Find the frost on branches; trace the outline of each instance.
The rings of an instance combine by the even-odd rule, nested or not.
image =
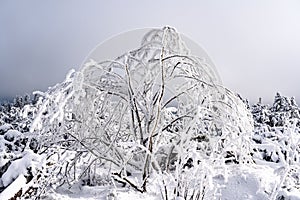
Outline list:
[[[64,82],[57,85],[43,95],[45,99],[31,128],[32,132],[39,132],[39,139],[42,147],[41,151],[47,152],[51,161],[48,165],[52,175],[40,179],[39,182],[55,188],[62,184],[74,184],[80,182],[87,185],[111,184],[117,187],[128,186],[142,193],[147,192],[156,192],[163,199],[172,199],[177,196],[187,199],[206,198],[219,195],[220,188],[214,179],[227,179],[228,172],[227,165],[241,165],[253,162],[251,155],[252,151],[251,141],[253,130],[253,122],[251,114],[241,100],[229,90],[223,87],[214,71],[205,60],[192,54],[181,39],[179,34],[173,28],[153,29],[145,35],[139,47],[123,54],[114,60],[102,61],[89,61],[77,72],[71,71]],[[157,191],[153,188],[159,187]]]
[[[51,88],[46,92],[36,92],[34,101],[30,101],[29,97],[18,97],[13,104],[0,105],[0,199],[48,199],[68,199],[78,197],[97,199],[260,199],[300,199],[300,114],[295,99],[282,96],[278,93],[272,106],[264,105],[260,102],[251,106],[244,104],[242,99],[223,86],[217,74],[204,58],[193,55],[175,30],[169,27],[154,29],[145,34],[139,47],[123,54],[113,60],[99,61],[90,60],[79,71],[71,70],[65,80]]]

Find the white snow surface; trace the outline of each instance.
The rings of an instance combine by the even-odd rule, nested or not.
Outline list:
[[[12,183],[15,179],[21,175],[26,175],[27,173],[27,169],[28,167],[32,167],[32,169],[35,169],[35,166],[37,166],[39,162],[39,158],[40,159],[38,155],[33,153],[31,150],[25,150],[23,154],[25,155],[21,158],[13,161],[12,163],[7,170],[2,176],[1,178],[2,182],[2,185],[5,187]]]
[[[2,131],[6,132],[8,130],[13,128],[14,127],[10,124],[4,124],[0,126],[0,131]]]
[[[221,199],[228,200],[234,199],[237,200],[242,199],[265,200],[269,199],[267,193],[271,193],[275,183],[279,180],[277,176],[273,174],[273,169],[269,167],[259,166],[260,167],[251,168],[245,166],[235,171],[233,168],[232,171],[233,173],[229,177],[227,183],[224,183],[220,192],[221,194]]]
[[[15,196],[15,195],[26,183],[26,179],[21,173],[14,181],[14,182],[7,187],[1,194],[0,192],[0,198],[1,200],[5,200],[10,199],[10,198]]]
[[[10,140],[13,141],[13,140],[23,134],[17,130],[9,130],[5,133],[5,137]]]
[[[280,181],[280,177],[275,173],[273,168],[269,166],[257,165],[255,167],[243,165],[240,166],[236,165],[232,165],[230,169],[228,180],[226,180],[222,177],[214,177],[214,185],[219,187],[219,199],[226,200],[239,200],[243,199],[256,200],[268,200],[271,193],[276,184]],[[48,196],[44,198],[50,200],[77,200],[82,199],[97,200],[95,199],[111,200],[115,199],[120,200],[127,200],[131,199],[138,200],[157,200],[162,199],[158,190],[157,192],[152,191],[143,194],[128,188],[114,188],[111,186],[96,186],[92,187],[86,186],[80,186],[76,185],[70,189],[64,188],[61,188],[46,195]],[[300,191],[286,192],[282,191],[278,194],[282,194],[290,200],[300,200]],[[213,190],[212,193],[208,192],[205,199],[212,199]],[[182,197],[177,197],[177,200],[182,200]]]
[[[47,194],[47,196],[43,197],[43,199],[48,200],[78,200],[82,199],[91,200],[111,200],[115,199],[122,200],[126,200],[133,199],[138,200],[142,199],[153,200],[158,200],[160,199],[157,195],[153,194],[143,194],[127,188],[123,189],[117,189],[110,186],[95,186],[91,187],[87,186],[81,186],[75,185],[77,186],[73,186],[71,189],[65,188],[61,188],[55,191],[56,192],[53,191]]]

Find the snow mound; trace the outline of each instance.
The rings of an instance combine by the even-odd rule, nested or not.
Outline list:
[[[2,135],[8,131],[8,130],[13,128],[14,127],[10,124],[4,124],[0,126],[0,135]]]

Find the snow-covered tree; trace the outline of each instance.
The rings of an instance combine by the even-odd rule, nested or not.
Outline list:
[[[135,190],[146,195],[152,194],[163,199],[242,199],[250,197],[261,199],[292,199],[300,188],[300,166],[300,137],[299,108],[294,98],[288,98],[276,93],[273,106],[265,105],[260,102],[252,106],[246,101],[223,86],[216,73],[204,58],[193,55],[174,28],[166,27],[162,29],[154,29],[145,34],[139,47],[123,54],[113,60],[101,61],[90,60],[78,71],[73,70],[68,73],[65,80],[51,88],[46,92],[35,92],[33,102],[26,96],[17,98],[14,103],[0,106],[0,199],[11,198],[39,198],[52,192],[68,190],[73,187],[90,186],[102,185],[109,199],[119,195],[121,191]]]
[[[215,168],[221,170],[227,162],[242,163],[251,162],[251,135],[253,127],[252,117],[245,105],[236,95],[222,86],[214,71],[203,58],[192,55],[174,28],[166,27],[162,29],[155,29],[147,33],[142,40],[140,47],[124,54],[113,60],[97,62],[91,61],[85,64],[79,72],[72,71],[63,83],[57,85],[44,94],[44,102],[31,130],[42,132],[40,140],[45,148],[49,150],[54,146],[78,152],[70,160],[65,168],[64,177],[69,181],[75,181],[81,178],[101,165],[107,165],[107,173],[111,175],[115,181],[128,184],[140,192],[147,191],[149,181],[154,175],[161,178],[162,197],[166,199],[173,196],[182,196],[194,198],[204,197],[210,189],[206,183],[215,175],[211,170]],[[82,174],[74,175],[77,171],[73,169],[72,178],[70,173],[75,166],[83,157],[88,155],[92,158],[86,163],[86,169]]]

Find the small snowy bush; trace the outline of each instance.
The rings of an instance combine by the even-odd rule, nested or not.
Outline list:
[[[36,154],[37,150],[37,141],[33,139],[31,134],[27,133],[22,133],[16,130],[12,130],[12,125],[6,124],[0,126],[2,132],[0,135],[0,193],[0,199],[4,199],[12,197],[18,192],[18,197],[25,194],[33,182],[31,181],[38,172],[40,168],[40,162],[42,157],[40,155]],[[22,184],[18,181],[23,180]],[[12,192],[8,191],[12,190]]]

